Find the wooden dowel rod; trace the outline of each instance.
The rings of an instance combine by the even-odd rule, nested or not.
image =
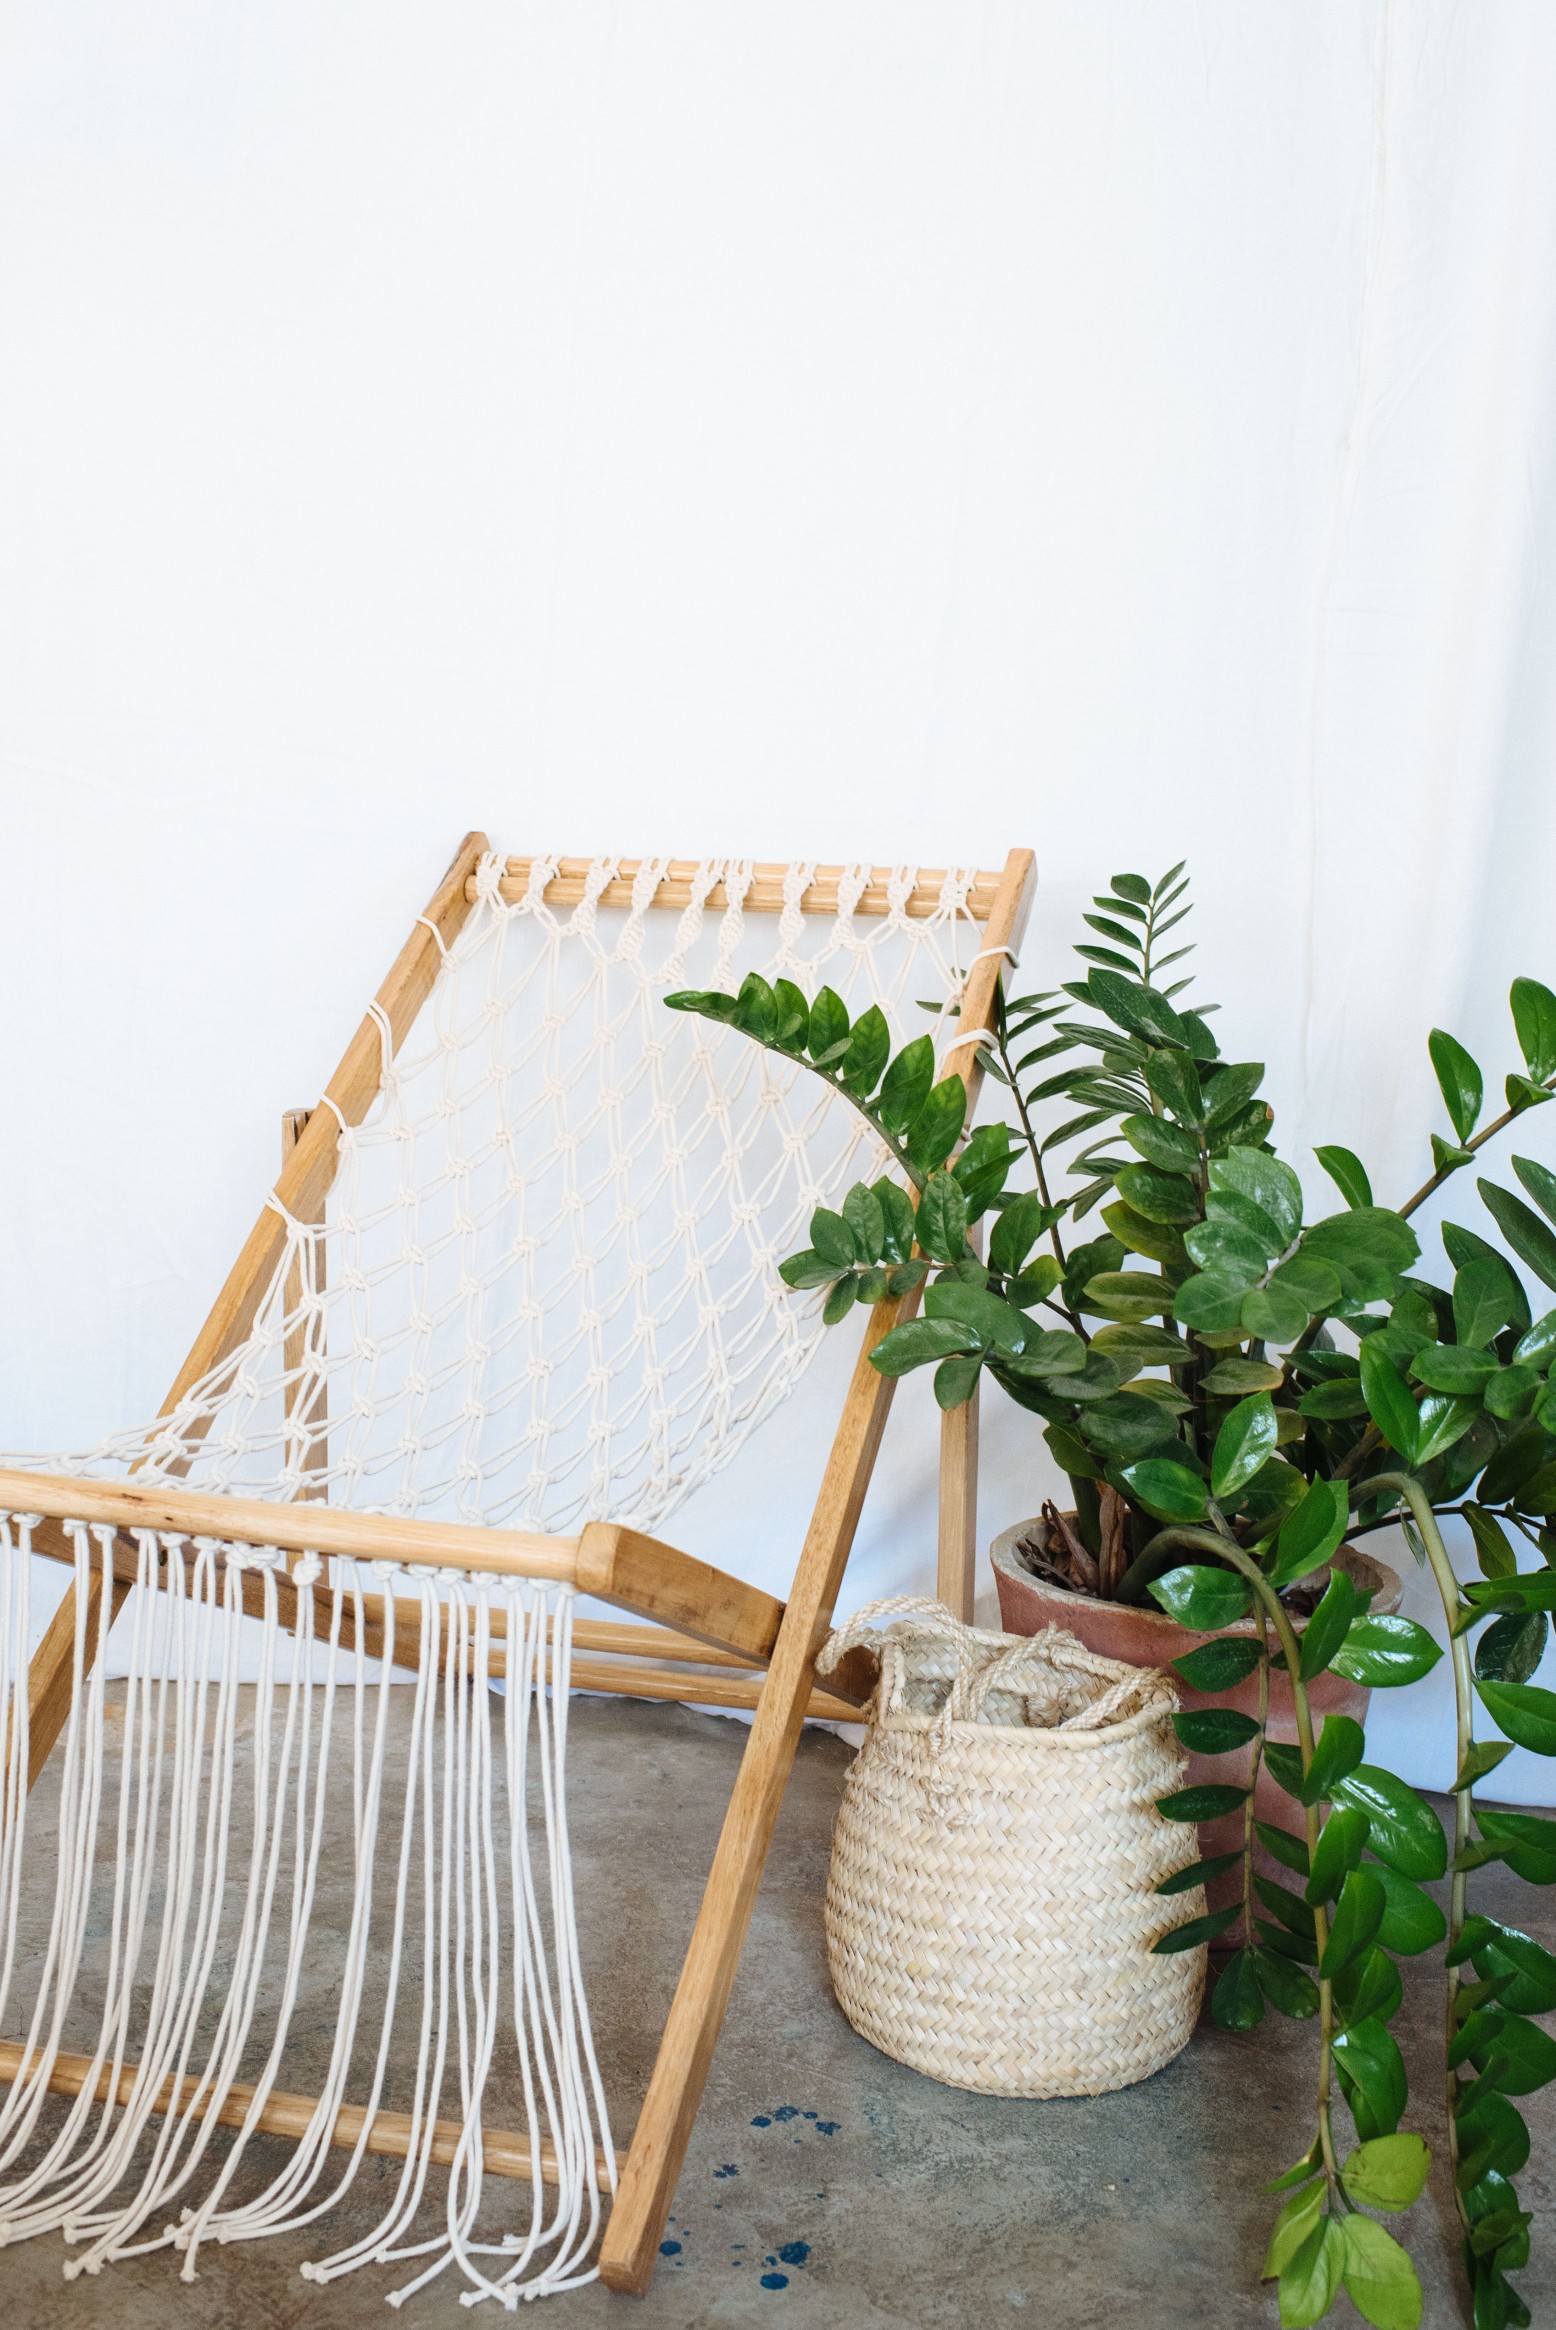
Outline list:
[[[779,913],[785,908],[784,878],[789,869],[782,863],[758,863],[743,901],[746,912]],[[549,907],[577,905],[584,898],[592,859],[564,857],[541,895]],[[838,912],[843,866],[818,866],[799,903],[803,914],[830,917]],[[652,898],[654,910],[681,909],[691,903],[697,860],[670,861]],[[904,909],[913,919],[925,919],[939,911],[944,872],[938,869],[921,869]],[[873,865],[866,886],[852,912],[877,919],[890,911],[889,887],[894,869]],[[610,908],[630,907],[642,859],[622,858],[616,876],[599,892],[599,905]],[[982,924],[990,918],[1003,876],[982,870],[976,874],[966,902],[972,918]],[[533,859],[509,857],[499,892],[510,903],[528,896]],[[705,902],[711,910],[721,911],[729,901],[722,881],[712,887]],[[466,897],[476,899],[474,876],[467,881]]]
[[[579,1538],[359,1514],[342,1508],[274,1503],[148,1485],[137,1479],[110,1481],[0,1470],[0,1509],[13,1513],[32,1512],[50,1518],[207,1536],[293,1552],[315,1552],[534,1577],[551,1582],[574,1583],[578,1566]]]
[[[306,2133],[318,2104],[315,2098],[272,2090],[255,2123],[261,2131],[298,2139]],[[527,2138],[504,2131],[482,2130],[482,2156],[486,2170],[505,2177],[530,2181],[532,2154]],[[365,2147],[369,2154],[404,2159],[410,2150],[411,2115],[381,2110],[373,2116]],[[63,2053],[56,2057],[47,2085],[49,2092],[72,2097],[81,2094],[92,2072],[92,2058]],[[244,2123],[256,2091],[251,2084],[234,2083],[225,2090],[213,2114],[218,2125],[237,2128]],[[361,2107],[345,2106],[338,2113],[328,2141],[343,2150],[354,2147],[368,2117]],[[430,2154],[434,2164],[451,2165],[463,2132],[458,2122],[437,2121]],[[0,2082],[11,2084],[18,2076],[29,2051],[18,2043],[0,2042]],[[129,2103],[137,2074],[135,2067],[125,2066],[118,2075],[114,2099],[121,2107]],[[554,2148],[543,2143],[539,2152],[542,2181],[555,2186],[559,2180]],[[170,2076],[159,2091],[152,2109],[162,2115],[172,2108],[173,2083]],[[95,2100],[106,2101],[110,2093],[111,2069],[105,2065],[94,2085]],[[179,2108],[186,2108],[199,2083],[192,2074],[179,2082]],[[609,2172],[604,2152],[596,2151],[596,2175],[601,2189],[608,2188]],[[200,2120],[210,2116],[215,2098],[207,2094],[196,2109]]]

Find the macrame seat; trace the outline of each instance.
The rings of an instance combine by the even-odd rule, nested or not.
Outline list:
[[[939,997],[945,1062],[974,1088],[1000,962],[1020,941],[1031,859],[1014,852],[1002,874],[497,857],[470,835],[417,923],[316,1110],[291,1118],[283,1171],[157,1420],[72,1459],[19,1459],[0,1475],[0,2243],[62,2231],[69,2275],[168,2246],[190,2279],[213,2245],[318,2228],[312,2279],[391,2262],[396,2304],[452,2266],[466,2304],[536,2297],[594,2279],[641,2292],[658,2247],[804,1715],[855,1715],[874,1679],[866,1658],[813,1677],[892,1392],[865,1357],[914,1298],[875,1306],[787,1603],[663,1544],[655,1533],[790,1391],[818,1343],[819,1319],[776,1278],[814,1208],[882,1165],[871,1130],[794,1064],[662,1004],[674,987],[733,987],[752,968],[882,1008],[903,1036],[916,998]],[[645,2103],[618,2165],[582,1979],[567,1824],[568,1692],[578,1686],[752,1709],[750,1736]],[[322,1936],[320,1893],[345,1887],[345,1935]],[[352,2193],[351,2236],[331,2249],[326,2218]],[[629,1612],[634,1626],[575,1612],[580,1595]],[[376,2218],[362,2231],[366,2160]]]

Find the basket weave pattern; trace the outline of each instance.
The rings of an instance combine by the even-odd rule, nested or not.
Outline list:
[[[940,1604],[902,1598],[869,1605],[829,1640],[818,1663],[823,1670],[890,1615],[866,1741],[849,1773],[835,1830],[826,1903],[828,1957],[838,1999],[853,2026],[883,2052],[945,2083],[983,2093],[1029,2098],[1104,2093],[1149,2076],[1182,2050],[1196,2021],[1205,1975],[1205,1947],[1153,1957],[1151,1943],[1204,1908],[1201,1888],[1162,1899],[1152,1889],[1197,1855],[1195,1828],[1163,1820],[1153,1800],[1179,1783],[1185,1762],[1170,1724],[1177,1697],[1166,1675],[1097,1658],[1057,1627],[1021,1640],[962,1627]]]

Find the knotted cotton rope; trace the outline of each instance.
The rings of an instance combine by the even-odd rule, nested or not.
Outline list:
[[[204,2246],[300,2232],[355,2197],[377,2114],[405,2115],[404,2156],[371,2226],[301,2269],[320,2282],[372,2263],[409,2265],[394,2304],[453,2267],[466,2303],[540,2296],[594,2278],[588,2259],[616,2169],[581,1975],[565,1812],[571,1589],[374,1563],[367,1586],[358,1563],[305,1557],[290,1574],[294,1622],[279,1624],[280,1558],[274,1551],[140,1530],[127,1679],[110,1700],[104,1651],[112,1603],[113,1531],[73,1524],[76,1687],[52,1810],[26,1798],[26,1662],[31,1522],[13,1515],[0,1540],[0,1627],[8,1737],[0,1850],[1,2012],[24,2031],[16,2074],[0,2099],[0,2244],[60,2231],[71,2246],[67,2277],[169,2247],[192,2280]],[[407,1721],[390,1673],[364,1655],[365,1593],[396,1591],[419,1607],[421,1653]],[[266,2173],[252,2141],[299,2051],[317,2078],[317,2101],[280,2170]],[[54,1846],[55,1886],[46,1946],[22,2000],[15,1999],[22,1857],[40,1863]],[[249,1694],[237,1682],[244,1569],[263,1580],[260,1676]],[[495,2120],[528,2141],[528,2184],[488,2173],[483,2143]],[[350,1914],[343,1942],[318,1914],[325,1857],[337,1885],[346,1860]],[[253,2088],[230,2138],[208,2106],[238,2082]],[[79,2090],[64,2109],[50,2087],[65,2053],[87,2058]],[[506,1625],[506,1697],[495,1696],[494,1612]],[[308,2053],[322,1983],[329,2043]],[[360,2124],[350,2147],[330,2141],[349,2112]],[[340,1651],[347,1614],[356,1648]]]

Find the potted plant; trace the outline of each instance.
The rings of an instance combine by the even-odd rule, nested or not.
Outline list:
[[[1223,1060],[1204,1011],[1183,1005],[1182,946],[1166,944],[1188,910],[1181,866],[1155,883],[1123,873],[1095,903],[1083,975],[1056,993],[999,1001],[987,1064],[1016,1118],[964,1134],[964,1092],[923,1035],[895,1054],[878,1010],[853,1021],[830,989],[810,1000],[788,981],[668,998],[806,1064],[870,1121],[901,1175],[856,1185],[782,1269],[791,1287],[821,1290],[829,1323],[888,1293],[921,1305],[871,1355],[883,1373],[933,1366],[936,1399],[953,1407],[985,1372],[1040,1421],[1070,1496],[1003,1537],[999,1574],[1007,1623],[1062,1621],[1099,1651],[1175,1666],[1191,1697],[1175,1724],[1200,1771],[1158,1806],[1167,1818],[1204,1823],[1209,1851],[1172,1886],[1217,1885],[1233,1894],[1159,1939],[1160,1950],[1237,1936],[1211,1999],[1217,2021],[1247,2030],[1273,2008],[1318,2024],[1317,2131],[1271,2239],[1283,2322],[1317,2321],[1343,2283],[1369,2321],[1410,2326],[1421,2304],[1410,2258],[1366,2209],[1408,2206],[1428,2173],[1425,2144],[1404,2130],[1405,2071],[1388,2024],[1403,1995],[1395,1959],[1442,1948],[1448,1989],[1450,2164],[1478,2326],[1529,2319],[1507,2278],[1527,2253],[1527,2223],[1511,2183],[1529,2144],[1510,2098],[1556,2072],[1556,2044],[1529,2016],[1556,2004],[1556,1962],[1528,1938],[1468,1912],[1472,1868],[1496,1856],[1536,1882],[1556,1880],[1556,1822],[1478,1809],[1472,1792],[1508,1748],[1473,1742],[1474,1695],[1511,1738],[1556,1754],[1556,1697],[1528,1683],[1556,1592],[1547,1514],[1556,1515],[1556,1312],[1535,1323],[1518,1271],[1473,1231],[1444,1227],[1451,1286],[1417,1273],[1416,1209],[1503,1127],[1556,1091],[1556,995],[1518,980],[1512,1006],[1525,1066],[1508,1078],[1506,1112],[1480,1131],[1481,1072],[1451,1036],[1429,1042],[1453,1136],[1433,1136],[1433,1172],[1402,1207],[1377,1206],[1359,1160],[1340,1147],[1316,1152],[1345,1204],[1308,1223],[1300,1180],[1275,1153],[1260,1064]],[[1441,1656],[1428,1633],[1396,1614],[1392,1578],[1356,1541],[1402,1520],[1408,1543],[1431,1563],[1451,1625],[1460,1754],[1449,1918],[1422,1887],[1447,1871],[1450,1850],[1434,1811],[1408,1784],[1367,1760],[1357,1691],[1415,1681]],[[1514,1160],[1534,1207],[1493,1183],[1482,1191],[1517,1260],[1556,1286],[1556,1175]],[[1443,1511],[1465,1513],[1487,1574],[1461,1595],[1438,1528]],[[1336,2089],[1349,2107],[1360,2143],[1342,2162],[1332,2120]],[[1166,1620],[1192,1631],[1192,1647],[1158,1640]],[[1519,1571],[1513,1537],[1541,1555],[1538,1569]]]

